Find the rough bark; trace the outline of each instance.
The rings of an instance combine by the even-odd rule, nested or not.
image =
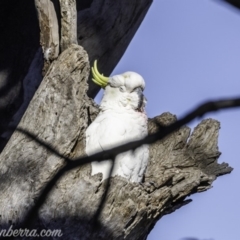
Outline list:
[[[76,4],[76,0],[60,0],[61,20],[61,51],[63,51],[67,49],[71,44],[77,44],[77,19]]]
[[[35,0],[35,4],[38,14],[39,23],[40,31],[40,43],[42,47],[43,54],[45,62],[43,70],[43,75],[45,75],[45,73],[49,67],[51,62],[58,57],[59,53],[59,26],[56,12],[54,6],[53,2],[49,0]]]
[[[40,210],[38,219],[35,223],[35,227],[49,229],[63,229],[63,239],[145,239],[157,220],[163,216],[186,204],[184,199],[191,194],[209,189],[217,176],[231,172],[231,168],[226,164],[217,164],[217,160],[220,154],[217,145],[217,138],[220,125],[216,120],[209,119],[203,121],[193,132],[189,139],[190,131],[189,127],[184,127],[165,139],[150,146],[150,156],[149,163],[143,184],[130,183],[119,177],[111,178],[110,187],[104,207],[99,218],[98,227],[92,228],[92,219],[105,190],[106,182],[101,183],[101,174],[90,176],[90,164],[86,165],[67,173],[62,177],[48,197],[44,205]],[[51,66],[18,126],[31,132],[50,145],[62,154],[72,158],[84,155],[85,143],[84,133],[88,125],[95,117],[98,112],[98,107],[86,95],[89,70],[88,56],[81,46],[73,45],[62,53],[59,57]],[[0,198],[1,226],[6,228],[13,223],[18,224],[23,218],[38,196],[41,190],[56,172],[65,164],[64,160],[58,157],[23,134],[15,132],[0,156],[0,180],[2,192]],[[166,113],[149,121],[149,132],[156,131],[158,124],[166,125],[176,120],[176,116]]]
[[[18,127],[25,129],[35,134],[41,139],[52,146],[64,155],[68,156],[74,147],[81,131],[81,129],[86,128],[87,104],[86,97],[87,83],[86,79],[89,71],[88,57],[85,51],[77,45],[74,45],[62,53],[58,60],[53,63],[27,109]],[[0,208],[3,224],[12,218],[13,222],[17,219],[21,220],[24,215],[25,209],[30,207],[33,203],[34,199],[45,184],[63,163],[62,159],[57,158],[48,152],[45,148],[40,146],[35,142],[28,139],[21,133],[15,132],[2,152],[0,165],[1,177],[0,183],[3,190],[1,200]],[[63,135],[61,129],[65,129],[67,138]]]
[[[41,37],[41,41],[43,45],[45,54],[41,55],[39,51],[40,33],[36,11],[33,0],[0,0],[0,30],[1,34],[0,43],[0,107],[0,153],[11,135],[12,131],[5,132],[10,121],[12,126],[17,126],[23,114],[31,99],[29,96],[33,96],[40,81],[41,76],[38,69],[31,73],[30,66],[33,61],[40,63],[38,67],[42,69],[42,59],[50,57],[54,59],[49,52],[49,45],[53,46],[54,57],[57,52],[56,41],[51,40],[51,35],[56,33],[56,27],[46,26],[47,21],[56,23],[56,14],[58,17],[58,23],[62,22],[63,30],[60,26],[60,36],[72,34],[72,38],[62,38],[62,44],[75,42],[74,31],[76,28],[73,24],[69,30],[66,28],[75,22],[73,1],[60,1],[62,5],[62,15],[65,19],[60,19],[61,15],[61,10],[59,0],[53,0],[35,1],[42,4],[47,2],[52,6],[50,2],[54,3],[55,14],[51,9],[52,15],[49,15],[50,12],[42,11],[42,15],[39,15],[41,30]],[[127,0],[77,0],[77,42],[86,49],[90,59],[90,64],[95,59],[100,59],[100,69],[109,75],[120,59],[134,35],[143,19],[152,1],[153,0],[135,0],[131,1]],[[90,88],[88,92],[89,96],[94,97],[100,88],[93,84],[90,76],[89,81]],[[71,9],[67,15],[64,9],[70,2]],[[45,65],[44,72],[46,72],[49,65],[45,59]],[[37,87],[29,89],[26,82]],[[38,12],[43,9],[39,7]],[[31,78],[27,77],[31,74]]]

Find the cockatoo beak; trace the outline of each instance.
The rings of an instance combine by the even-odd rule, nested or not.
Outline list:
[[[139,99],[137,110],[137,111],[142,112],[143,112],[146,101],[146,99],[143,93],[143,92],[142,88],[139,87],[134,90],[138,95]]]
[[[103,88],[105,88],[106,87],[109,80],[109,78],[104,76],[103,74],[100,74],[97,68],[97,60],[94,61],[94,66],[92,68],[92,73],[93,77],[92,79],[94,83],[95,81],[95,83]]]

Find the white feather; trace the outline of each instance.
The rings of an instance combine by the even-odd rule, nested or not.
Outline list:
[[[137,87],[133,84],[134,86],[124,92],[119,91],[119,89],[115,87],[107,86],[105,92],[102,102],[100,106],[101,111],[95,120],[91,123],[86,132],[86,153],[90,155],[99,151],[107,150],[130,141],[141,139],[146,136],[148,132],[147,123],[147,117],[145,112],[136,111],[135,101],[140,101],[136,97],[137,95],[131,90]],[[147,166],[149,154],[148,147],[147,145],[143,145],[134,151],[130,151],[120,154],[116,157],[112,176],[118,175],[128,179],[130,182],[141,182]],[[92,170],[92,175],[100,173],[104,174],[102,180],[107,179],[111,165],[111,161],[107,160],[102,162],[91,162]],[[120,79],[120,86],[123,86],[122,79]],[[116,84],[116,77],[114,78],[114,84]],[[128,83],[131,79],[131,74],[130,76],[130,80],[128,79]]]

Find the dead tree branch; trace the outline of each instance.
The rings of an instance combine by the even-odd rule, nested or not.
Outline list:
[[[69,46],[73,44],[77,44],[77,15],[76,4],[76,0],[60,0],[61,21],[61,51],[62,51],[66,50]]]
[[[35,3],[38,14],[39,25],[40,29],[40,43],[42,47],[45,62],[43,71],[44,73],[45,74],[50,65],[50,63],[58,57],[59,53],[59,28],[57,16],[53,3],[51,0],[35,0]]]
[[[40,140],[35,136],[29,132],[23,129],[16,129],[20,132],[24,134],[41,145],[43,145],[54,154],[66,160],[67,160],[66,164],[49,182],[43,190],[39,198],[33,208],[29,212],[26,217],[22,227],[30,227],[30,223],[32,223],[34,219],[37,215],[37,213],[40,208],[44,203],[47,196],[50,192],[56,183],[64,174],[66,172],[83,165],[89,163],[93,161],[102,161],[106,159],[112,159],[112,156],[115,156],[120,153],[130,150],[135,149],[143,144],[151,144],[163,139],[172,133],[185,125],[197,117],[201,117],[205,114],[210,112],[228,108],[240,107],[240,98],[236,98],[234,99],[230,99],[214,101],[207,102],[201,105],[189,113],[181,119],[167,126],[162,125],[161,122],[155,122],[155,123],[159,129],[156,133],[150,134],[145,138],[141,140],[131,142],[106,151],[97,153],[91,156],[85,157],[81,157],[72,161],[71,159],[65,157],[56,151],[47,144]],[[104,202],[106,198],[109,187],[109,178],[106,185],[107,186],[98,209],[93,219],[96,221],[97,220],[101,210],[104,206]],[[232,171],[232,168],[227,166],[228,165],[223,164],[224,166],[223,171],[216,173],[215,172],[216,176],[228,173]]]
[[[69,11],[61,13],[63,17],[61,21],[60,6],[58,0],[45,0],[41,1],[21,0],[1,0],[0,16],[1,24],[1,31],[4,37],[0,38],[0,46],[1,50],[0,59],[0,81],[4,84],[0,88],[0,135],[0,153],[4,147],[13,132],[5,134],[9,122],[16,127],[42,79],[41,73],[42,65],[42,55],[39,50],[40,46],[39,25],[41,32],[41,42],[44,38],[44,56],[51,59],[51,54],[57,54],[58,40],[50,40],[58,36],[62,39],[67,42],[67,35],[69,38],[69,43],[74,42],[74,31],[75,26],[70,24],[75,22],[75,11],[73,1],[61,1],[62,7],[62,11]],[[95,58],[100,60],[100,67],[107,75],[110,74],[122,56],[145,16],[153,0],[141,0],[137,1],[121,0],[92,0],[86,1],[76,0],[77,8],[77,41],[87,51],[91,64]],[[99,90],[98,86],[94,85],[89,76],[89,88],[88,92],[89,96],[94,97]],[[45,61],[44,75],[50,65]],[[59,25],[55,27],[56,19],[57,14]],[[65,30],[61,28],[61,22],[64,22]],[[46,8],[44,4],[49,4],[49,9]],[[41,4],[37,11],[35,7]],[[54,10],[51,2],[54,2]],[[48,50],[53,51],[50,55]],[[68,33],[67,26],[70,27]],[[33,86],[30,90],[28,86]],[[14,117],[16,113],[18,117]]]

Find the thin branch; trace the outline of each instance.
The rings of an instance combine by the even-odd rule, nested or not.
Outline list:
[[[61,52],[68,48],[71,44],[78,44],[77,39],[77,17],[76,0],[60,0],[61,18]]]
[[[52,61],[58,57],[59,53],[59,30],[57,16],[53,3],[49,0],[35,0],[35,5],[38,13],[39,25],[41,31],[40,34],[40,42],[43,49],[44,57],[45,61]]]

